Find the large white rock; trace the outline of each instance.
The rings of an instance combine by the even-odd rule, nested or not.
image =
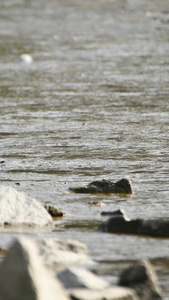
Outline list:
[[[0,299],[7,300],[69,300],[63,288],[57,279],[45,268],[39,255],[38,256],[37,248],[33,242],[33,241],[25,237],[21,237],[15,241],[9,250],[6,257],[0,266]]]
[[[0,186],[0,226],[5,225],[20,226],[24,225],[29,226],[36,226],[40,227],[47,226],[52,226],[53,222],[52,218],[41,204],[34,199],[30,197],[28,197],[25,193],[21,192],[19,192],[13,188],[8,186]]]
[[[106,281],[101,278],[93,273],[89,271],[79,267],[69,267],[58,273],[58,275],[57,276],[66,289],[78,288],[82,288],[94,290],[102,290],[110,286],[109,282]]]

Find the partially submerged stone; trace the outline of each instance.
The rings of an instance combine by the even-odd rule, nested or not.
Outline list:
[[[20,192],[11,187],[7,186],[0,186],[0,226],[36,226],[40,227],[49,226],[53,226],[53,221],[51,217],[45,209],[39,202],[32,198],[27,196],[24,192]]]
[[[98,229],[99,231],[111,233],[121,233],[151,236],[162,237],[169,237],[169,219],[151,219],[147,220],[141,219],[131,219],[131,220],[124,214],[114,214],[113,216],[106,221],[101,223],[101,224]]]
[[[42,203],[43,206],[51,216],[53,218],[63,217],[65,215],[65,211],[62,210],[58,208],[51,203],[47,202]]]
[[[34,243],[29,239],[25,237],[21,237],[13,243],[6,256],[4,260],[0,265],[0,299],[11,300],[24,300],[22,299],[31,300],[69,300],[63,288],[59,282],[44,266],[38,254],[37,249]]]
[[[161,300],[162,298],[162,293],[157,278],[157,276],[149,260],[141,260],[130,266],[122,272],[122,273],[119,280],[119,285],[124,287],[128,287],[134,289],[138,296],[140,300]]]
[[[102,290],[106,288],[111,285],[109,283],[93,273],[89,271],[79,267],[76,267],[72,266],[74,267],[69,267],[64,269],[57,274],[57,277],[66,289],[78,288],[91,289],[98,290]]]
[[[81,187],[69,188],[69,190],[75,193],[107,193],[126,194],[130,194],[133,192],[130,180],[128,178],[124,178],[118,181],[119,182],[113,183],[112,181],[108,180],[94,181],[90,183],[87,187]]]

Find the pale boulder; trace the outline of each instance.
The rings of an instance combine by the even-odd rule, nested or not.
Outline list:
[[[39,202],[32,198],[27,196],[24,192],[20,192],[9,186],[0,186],[0,226],[6,225],[9,226],[36,226],[40,227],[47,226],[52,226],[53,222],[52,218],[46,210]]]
[[[69,299],[62,286],[44,266],[33,241],[25,237],[21,237],[13,243],[0,267],[0,299],[11,300],[63,300],[67,300]]]

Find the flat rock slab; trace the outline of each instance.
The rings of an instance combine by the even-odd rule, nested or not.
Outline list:
[[[133,290],[126,288],[117,287],[113,287],[111,288],[105,289],[102,291],[97,291],[81,289],[75,289],[70,291],[70,295],[72,300],[114,300],[139,300],[139,299]]]
[[[48,226],[52,227],[53,226],[53,222],[52,218],[46,210],[39,202],[32,198],[27,196],[24,192],[19,192],[13,188],[8,186],[0,186],[0,226],[6,225],[7,226],[24,226],[41,227]]]

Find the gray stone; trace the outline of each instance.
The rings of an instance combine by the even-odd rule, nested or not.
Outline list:
[[[155,273],[149,260],[142,260],[140,261],[124,270],[121,275],[119,281],[119,285],[124,287],[128,287],[134,289],[138,296],[140,300],[161,300],[162,298],[162,294],[161,289],[158,282],[156,273]]]
[[[99,277],[93,273],[89,271],[79,267],[68,267],[57,274],[57,277],[61,282],[66,289],[79,288],[92,289],[97,290],[101,290],[106,288],[111,285],[106,281]]]
[[[25,237],[21,237],[13,243],[6,256],[4,260],[0,265],[0,300],[57,300],[68,300],[68,297],[60,283],[53,276],[44,266],[38,253],[35,245],[32,241]]]
[[[126,194],[131,194],[133,191],[130,180],[128,178],[124,178],[118,181],[119,182],[113,183],[112,181],[108,180],[94,181],[90,183],[87,187],[81,187],[69,188],[69,190],[75,193],[107,193]]]
[[[40,227],[49,226],[53,226],[53,221],[51,217],[40,203],[34,199],[30,197],[26,196],[26,194],[22,192],[19,192],[13,188],[8,186],[0,186],[0,226],[36,226]]]
[[[134,291],[134,290],[126,288],[118,287],[113,287],[99,291],[82,289],[75,289],[70,291],[70,293],[69,293],[72,300],[139,300],[139,299]]]

